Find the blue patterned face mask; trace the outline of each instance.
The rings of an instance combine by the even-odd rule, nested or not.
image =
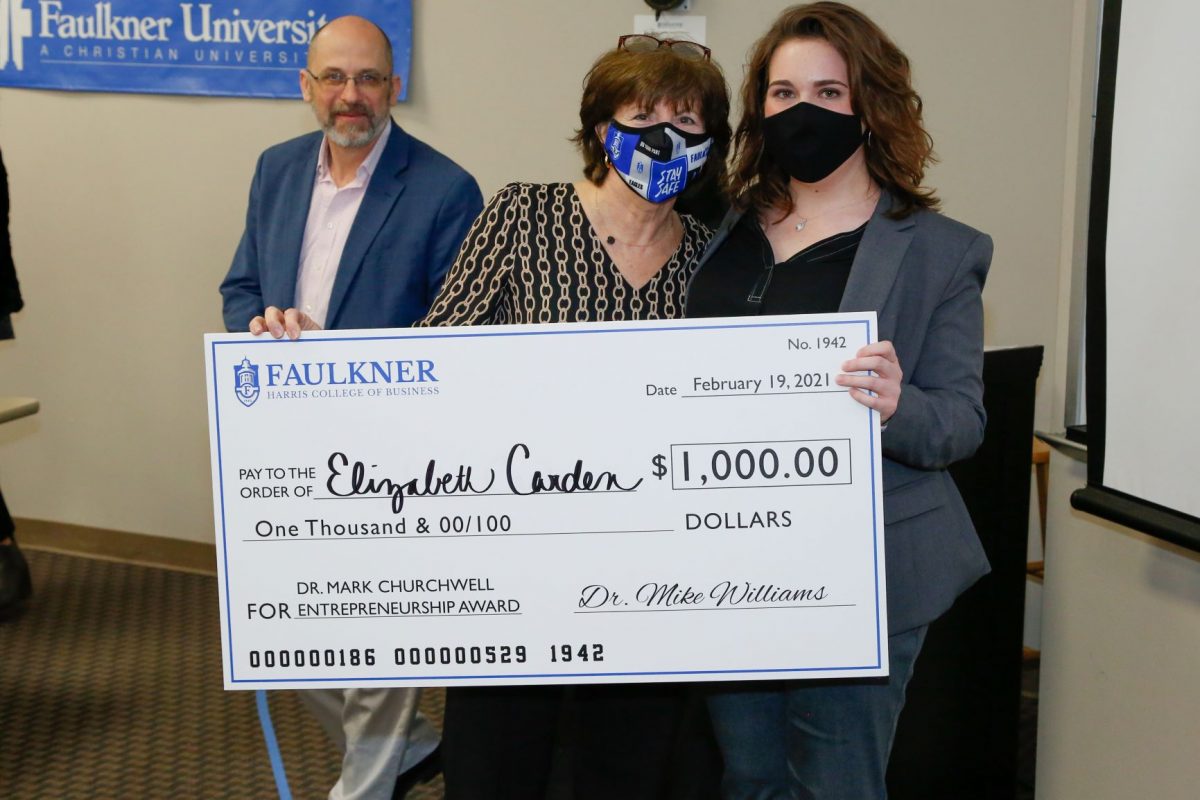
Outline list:
[[[666,122],[644,127],[629,127],[612,120],[609,125],[604,142],[604,149],[612,165],[625,184],[640,196],[653,203],[661,203],[678,195],[689,183],[696,180],[707,159],[713,139],[705,133],[688,133]]]

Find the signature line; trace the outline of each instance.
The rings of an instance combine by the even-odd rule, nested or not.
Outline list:
[[[775,606],[755,606],[704,608],[659,608],[637,609],[613,609],[574,611],[575,614],[651,613],[655,613],[685,611],[690,612],[726,611],[767,610],[795,609],[856,607],[855,603],[842,604],[791,605]]]
[[[512,532],[445,534],[413,534],[397,535],[313,536],[293,537],[289,536],[279,537],[268,537],[240,540],[244,542],[329,541],[391,539],[477,538],[482,537],[500,538],[505,537],[528,536],[593,535],[618,534],[673,533],[675,529],[640,529],[634,530],[567,531],[527,532]]]

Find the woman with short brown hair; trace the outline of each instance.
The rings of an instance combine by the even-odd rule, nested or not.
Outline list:
[[[685,287],[712,232],[701,221],[673,209],[677,199],[707,181],[720,181],[730,135],[727,92],[723,76],[705,48],[690,42],[663,41],[647,36],[627,36],[597,61],[586,77],[575,141],[583,154],[585,179],[572,183],[512,183],[495,194],[473,226],[422,326],[663,319],[682,316]],[[448,688],[443,749],[447,799],[544,798],[557,734],[564,718],[571,721],[573,796],[578,800],[649,800],[665,796],[669,758],[685,695],[676,684]],[[580,408],[580,425],[608,424],[600,410]],[[574,706],[565,717],[560,713],[569,691]]]

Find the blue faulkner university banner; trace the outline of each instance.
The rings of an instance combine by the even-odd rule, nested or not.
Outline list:
[[[393,42],[395,70],[407,90],[411,48],[411,0],[214,0],[210,2],[180,2],[176,0],[0,0],[0,86],[61,90],[298,98],[298,70],[304,66],[307,46],[314,32],[328,21],[349,13],[364,16],[379,24]]]

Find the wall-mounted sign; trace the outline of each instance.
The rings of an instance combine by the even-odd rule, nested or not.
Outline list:
[[[328,21],[349,13],[370,18],[390,36],[394,50],[394,68],[407,90],[412,31],[411,0],[389,0],[383,3],[364,0],[221,0],[182,2],[176,0],[0,0],[0,86],[62,90],[293,98],[299,96],[297,70],[304,66],[308,43],[314,32]]]
[[[691,40],[703,45],[706,44],[706,17],[701,15],[663,13],[659,15],[634,15],[633,33],[653,35],[661,39]]]

